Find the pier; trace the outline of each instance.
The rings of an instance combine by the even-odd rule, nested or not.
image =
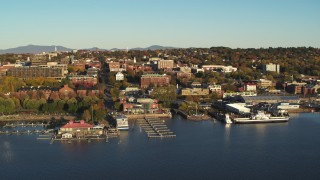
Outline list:
[[[148,138],[170,138],[175,137],[177,136],[173,133],[175,132],[170,131],[168,127],[164,124],[163,120],[158,119],[154,118],[145,118],[143,119],[139,119],[137,120],[140,126],[147,134]]]
[[[26,134],[24,135],[33,134],[52,134],[52,131],[50,130],[1,130],[0,133],[0,135],[21,135]]]

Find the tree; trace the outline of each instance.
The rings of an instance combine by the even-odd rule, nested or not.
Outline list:
[[[174,85],[170,85],[166,87],[156,87],[154,88],[152,93],[151,94],[152,97],[159,100],[159,101],[163,102],[164,106],[165,107],[169,108],[171,104],[171,101],[175,101],[176,99],[176,87]]]
[[[91,114],[89,110],[85,110],[82,115],[82,117],[86,122],[87,120],[87,122],[91,120]]]

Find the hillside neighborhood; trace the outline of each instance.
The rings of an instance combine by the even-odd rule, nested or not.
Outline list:
[[[38,54],[6,54],[0,55],[1,64],[0,69],[0,93],[0,114],[5,115],[25,113],[48,114],[56,113],[75,116],[88,122],[92,122],[104,120],[108,114],[122,114],[133,117],[138,114],[170,114],[170,110],[179,110],[188,116],[196,113],[207,114],[229,104],[237,104],[242,107],[264,103],[288,103],[277,105],[285,109],[314,108],[319,108],[320,78],[320,49],[302,47],[298,48],[241,49],[233,49],[222,47],[207,48],[170,49],[160,50],[141,50],[97,51],[83,50],[61,51],[54,49],[50,52],[46,52]]]

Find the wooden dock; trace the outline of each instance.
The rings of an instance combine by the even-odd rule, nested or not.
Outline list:
[[[45,127],[49,125],[49,123],[23,123],[17,122],[19,123],[7,123],[2,127],[4,128],[8,128],[23,127],[36,127],[40,126],[41,127]]]
[[[163,120],[154,118],[146,118],[144,119],[139,119],[137,120],[141,128],[147,133],[149,139],[150,138],[169,138],[176,137],[176,135],[165,125]]]

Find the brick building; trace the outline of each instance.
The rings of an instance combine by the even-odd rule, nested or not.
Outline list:
[[[62,68],[56,68],[40,67],[32,66],[28,66],[26,67],[20,67],[9,69],[7,72],[7,76],[11,76],[24,79],[29,79],[41,77],[48,78],[53,78],[59,80],[63,79],[64,77],[64,72]]]
[[[65,83],[64,87],[63,87],[59,89],[59,93],[67,95],[70,93],[74,93],[74,90],[71,88],[66,84]]]
[[[110,62],[108,63],[109,71],[112,72],[120,72],[125,70],[126,69],[122,68],[120,62]]]
[[[141,80],[141,88],[148,88],[150,86],[164,86],[169,85],[171,77],[167,75],[151,74],[145,74],[147,75],[142,75]]]
[[[67,78],[69,78],[74,86],[92,87],[96,85],[98,80],[97,79],[96,77],[90,76],[70,76]]]

